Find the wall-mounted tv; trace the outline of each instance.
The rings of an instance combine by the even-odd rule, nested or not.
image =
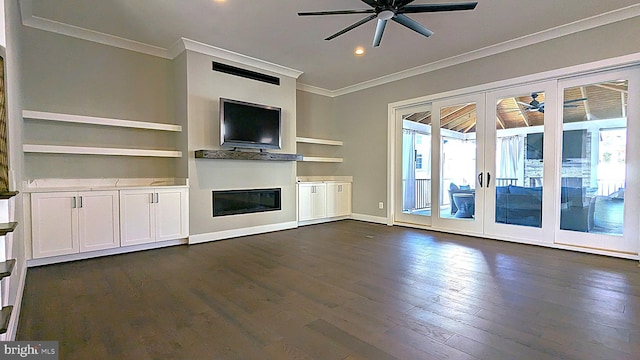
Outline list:
[[[220,138],[222,147],[245,148],[272,149],[281,149],[281,109],[277,107],[251,103],[223,98],[220,98],[219,110],[220,122]]]
[[[567,161],[571,159],[578,159],[584,157],[586,148],[586,142],[587,130],[563,130],[562,155],[562,160]],[[527,135],[526,151],[527,159],[543,159],[543,142],[544,138],[543,133],[531,133]]]

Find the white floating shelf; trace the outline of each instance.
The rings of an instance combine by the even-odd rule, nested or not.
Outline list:
[[[23,151],[26,153],[45,153],[68,154],[102,155],[130,156],[151,157],[161,157],[178,158],[182,157],[182,151],[160,150],[134,149],[118,148],[85,147],[77,146],[40,145],[28,144],[23,144]]]
[[[87,124],[107,126],[133,128],[168,131],[178,132],[182,131],[182,127],[179,125],[159,123],[148,122],[117,119],[88,116],[66,114],[46,112],[26,110],[23,110],[23,118],[50,121]]]
[[[324,162],[337,163],[341,163],[343,162],[343,158],[328,157],[321,157],[303,156],[302,162]]]
[[[323,145],[342,146],[344,142],[336,140],[331,140],[314,138],[300,137],[296,137],[296,142],[301,143],[318,144]]]

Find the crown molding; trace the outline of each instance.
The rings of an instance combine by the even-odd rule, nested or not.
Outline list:
[[[297,83],[297,90],[299,90],[319,95],[330,97],[335,97],[334,93],[333,91],[318,87],[302,83]]]
[[[316,87],[312,87],[312,93],[321,94],[331,97],[335,97],[355,92],[437,70],[486,57],[528,46],[590,29],[640,16],[640,4],[636,4],[608,12],[542,31],[462,54],[388,75],[335,90],[329,90]],[[297,89],[305,91],[310,86],[305,84],[299,84]]]
[[[247,66],[253,67],[259,69],[290,77],[297,78],[304,72],[290,68],[255,58],[231,51],[199,42],[184,38],[181,38],[169,51],[174,57],[181,53],[180,49],[192,51],[230,61]]]
[[[154,56],[169,59],[168,50],[163,48],[104,33],[43,18],[33,15],[32,6],[32,0],[21,0],[19,1],[22,24],[29,27],[90,41]]]

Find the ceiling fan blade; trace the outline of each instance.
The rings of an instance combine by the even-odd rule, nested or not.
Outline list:
[[[576,99],[568,100],[564,101],[564,104],[572,103],[574,102],[578,102],[587,100],[587,98],[578,98],[580,99]]]
[[[580,106],[576,105],[565,105],[562,107],[567,108],[577,108]]]
[[[416,13],[439,12],[453,11],[466,10],[473,10],[477,6],[477,2],[468,2],[464,3],[454,3],[432,4],[412,5],[408,5],[398,9],[398,13]]]
[[[378,21],[374,38],[373,43],[373,47],[378,47],[380,44],[382,37],[387,21],[387,20],[382,19],[378,19]]]
[[[362,0],[362,1],[370,6],[375,8],[376,7],[379,5],[376,0]]]
[[[515,101],[519,104],[527,108],[532,109],[536,109],[536,107],[528,103],[523,102],[519,101]]]
[[[400,14],[396,14],[392,19],[394,21],[402,25],[427,37],[433,35],[433,32],[417,22],[404,15]]]
[[[360,14],[375,13],[375,9],[357,9],[355,10],[344,10],[328,11],[306,12],[298,12],[298,16],[308,16],[329,15],[333,15],[356,14]]]
[[[353,24],[326,38],[324,39],[327,40],[331,40],[357,27],[366,23],[371,20],[375,19],[377,16],[377,14],[373,14]]]

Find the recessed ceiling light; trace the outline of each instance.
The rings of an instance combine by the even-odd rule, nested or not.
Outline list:
[[[365,49],[362,47],[358,47],[354,50],[354,54],[357,56],[361,56],[365,54]]]

